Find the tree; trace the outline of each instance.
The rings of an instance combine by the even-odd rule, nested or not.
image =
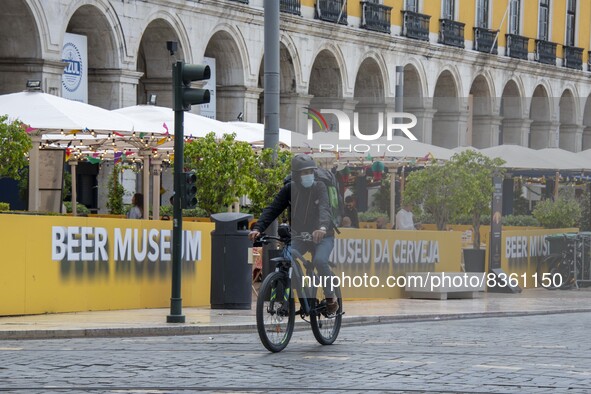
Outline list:
[[[504,164],[504,160],[497,158],[492,159],[480,153],[471,150],[467,150],[453,156],[445,166],[457,179],[457,187],[452,194],[452,202],[458,206],[457,214],[471,215],[474,235],[473,238],[473,249],[480,249],[480,223],[482,215],[490,215],[492,194],[494,190],[492,179],[495,174],[502,175],[504,171],[500,168]]]
[[[420,171],[413,172],[408,178],[404,198],[422,206],[435,219],[438,230],[444,230],[448,222],[452,219],[457,219],[466,214],[471,217],[474,232],[473,243],[475,250],[480,248],[480,237],[479,232],[481,216],[490,214],[490,207],[493,190],[492,178],[495,173],[502,174],[503,170],[499,167],[505,162],[498,158],[492,159],[474,151],[468,150],[453,156],[451,160],[440,166],[431,165]]]
[[[116,164],[110,177],[108,183],[108,194],[107,207],[109,210],[110,214],[120,215],[124,213],[123,197],[125,193],[125,190],[122,184],[120,183],[119,178],[122,169],[121,165]]]
[[[217,212],[224,211],[239,197],[247,194],[253,173],[255,160],[253,150],[248,143],[235,140],[236,134],[225,134],[220,140],[216,140],[214,133],[209,133],[205,137],[186,144],[184,149],[185,157],[185,167],[196,172],[196,178],[198,206],[206,211],[208,215]]]
[[[457,216],[458,207],[453,200],[453,196],[458,185],[459,179],[452,174],[444,165],[438,165],[434,163],[421,170],[415,171],[408,175],[404,192],[403,198],[406,202],[410,202],[417,207],[422,207],[423,210],[434,218],[438,230],[445,230],[450,218]]]
[[[25,155],[29,152],[32,147],[31,139],[25,130],[25,126],[19,121],[8,122],[8,115],[0,116],[0,177],[8,177],[18,180],[21,178],[20,170],[29,164]]]
[[[259,154],[255,156],[255,167],[249,185],[248,196],[251,201],[250,212],[256,217],[260,216],[264,208],[270,204],[279,190],[283,186],[284,180],[290,173],[291,169],[291,159],[292,155],[290,151],[278,151],[276,162],[273,162],[273,149],[263,149]]]

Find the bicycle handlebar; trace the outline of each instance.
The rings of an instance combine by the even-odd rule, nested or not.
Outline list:
[[[267,244],[273,240],[281,242],[286,243],[294,239],[300,239],[304,241],[308,241],[308,242],[312,241],[312,234],[303,231],[300,235],[293,235],[289,238],[284,238],[276,236],[262,234],[253,242],[255,243],[259,242],[263,244]]]

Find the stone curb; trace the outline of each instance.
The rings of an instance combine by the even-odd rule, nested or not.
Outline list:
[[[181,325],[121,328],[58,329],[40,330],[10,330],[0,331],[0,340],[20,340],[53,339],[86,338],[113,337],[163,336],[224,334],[237,333],[256,333],[256,324],[219,325],[201,326],[188,324]],[[585,309],[539,311],[487,312],[483,313],[443,314],[405,315],[391,316],[361,316],[343,317],[343,328],[357,326],[410,322],[489,318],[528,316],[579,313],[591,313],[591,308]],[[298,320],[295,328],[308,328],[308,322]]]

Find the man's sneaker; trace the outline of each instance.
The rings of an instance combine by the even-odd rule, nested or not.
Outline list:
[[[334,297],[335,298],[326,299],[327,311],[328,314],[334,314],[338,311],[339,307],[338,298]]]

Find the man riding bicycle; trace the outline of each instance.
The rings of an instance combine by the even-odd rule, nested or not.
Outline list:
[[[314,170],[318,167],[310,155],[298,154],[292,160],[292,180],[284,185],[270,205],[266,207],[249,235],[249,239],[254,241],[285,209],[289,209],[290,225],[295,233],[312,233],[312,241],[294,240],[292,244],[293,248],[304,254],[308,251],[312,253],[312,261],[320,275],[325,278],[333,277],[328,263],[334,244],[334,237],[333,224],[326,185],[322,182],[315,181]],[[338,311],[338,300],[333,289],[326,286],[323,291],[327,302],[327,312],[332,314]],[[333,283],[329,279],[324,283]]]

